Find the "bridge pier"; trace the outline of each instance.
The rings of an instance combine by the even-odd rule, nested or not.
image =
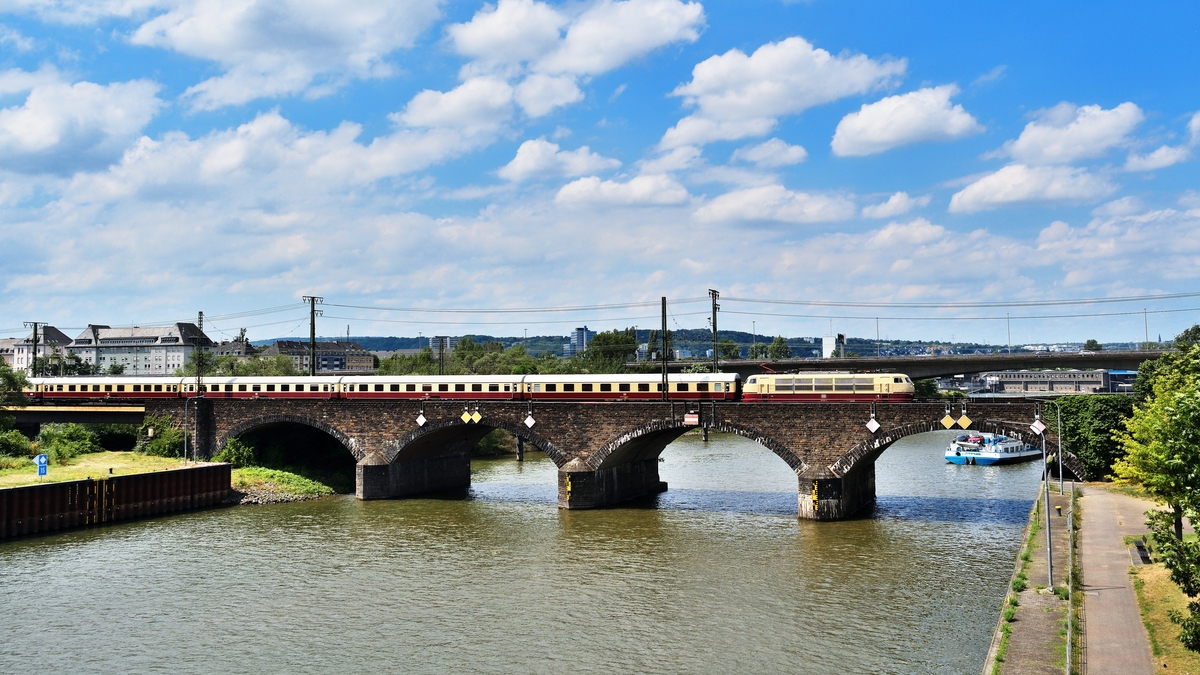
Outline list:
[[[799,488],[798,515],[801,519],[824,521],[845,519],[874,506],[876,496],[875,487],[875,461],[866,461],[844,476],[838,477],[827,469],[806,472],[798,477]]]
[[[379,453],[370,453],[356,465],[356,497],[362,500],[384,499],[412,497],[455,489],[470,487],[470,460],[468,452],[464,450],[459,452],[390,463]]]
[[[578,459],[571,461],[558,470],[558,504],[561,509],[583,509],[607,507],[638,498],[667,491],[667,483],[660,480],[658,471],[659,463],[656,457],[651,459],[636,460],[597,470],[592,469]]]

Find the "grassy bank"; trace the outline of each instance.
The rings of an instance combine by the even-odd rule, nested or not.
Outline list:
[[[335,489],[324,483],[285,471],[260,467],[245,467],[232,470],[231,483],[233,488],[240,491],[263,491],[280,495],[311,498],[334,494]]]
[[[1185,673],[1200,674],[1200,654],[1187,650],[1179,641],[1180,627],[1170,620],[1170,613],[1174,611],[1186,614],[1187,599],[1177,585],[1170,580],[1170,573],[1161,562],[1149,565],[1131,568],[1131,572],[1143,622],[1146,626],[1156,667],[1165,673]]]
[[[78,456],[70,461],[66,466],[52,465],[48,467],[48,475],[42,478],[40,482],[59,482],[101,477],[103,475],[124,475],[149,472],[183,467],[183,461],[177,458],[156,457],[132,452],[98,452]],[[37,468],[30,460],[27,465],[0,470],[0,488],[8,488],[39,483]]]

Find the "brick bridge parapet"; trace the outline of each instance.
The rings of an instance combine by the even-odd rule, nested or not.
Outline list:
[[[282,423],[307,425],[335,437],[356,458],[356,495],[361,499],[398,498],[469,486],[470,480],[469,450],[490,431],[499,428],[519,436],[558,465],[558,503],[562,508],[590,508],[608,506],[666,490],[658,475],[658,457],[667,445],[696,426],[687,423],[686,413],[697,414],[701,427],[748,437],[774,452],[798,475],[798,514],[805,519],[830,520],[844,518],[875,504],[874,460],[896,441],[908,435],[945,429],[942,419],[949,418],[954,428],[999,432],[1031,442],[1038,440],[1028,426],[1042,413],[1038,402],[861,403],[565,402],[416,400],[309,400],[212,398],[189,404],[202,455],[211,456],[229,440],[250,431]],[[166,414],[181,424],[183,401],[148,401],[147,414]],[[1067,464],[1079,476],[1078,465],[1070,455]],[[867,424],[873,419],[879,426],[873,433]]]

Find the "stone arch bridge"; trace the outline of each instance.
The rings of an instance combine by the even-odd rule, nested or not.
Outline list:
[[[201,454],[211,456],[230,439],[267,425],[288,422],[317,428],[341,442],[356,457],[356,495],[361,499],[401,498],[470,485],[469,450],[492,429],[505,429],[545,453],[558,467],[558,504],[564,509],[605,507],[666,490],[658,475],[658,456],[669,443],[696,426],[744,436],[766,446],[788,464],[797,475],[800,517],[825,521],[844,518],[875,504],[875,459],[901,437],[947,427],[999,432],[1034,443],[1037,437],[1028,426],[1042,414],[1039,402],[836,403],[613,402],[609,403],[419,400],[371,401],[343,400],[289,400],[265,399],[201,399],[190,404]],[[146,414],[164,414],[183,422],[183,401],[147,401]],[[1068,453],[1064,463],[1076,477],[1083,478],[1078,461]]]

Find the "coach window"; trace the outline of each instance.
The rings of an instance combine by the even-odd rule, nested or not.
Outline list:
[[[545,388],[546,392],[556,392],[557,390],[557,385],[552,383],[547,383]]]
[[[68,391],[72,392],[76,391],[76,385],[69,385],[68,387]]]
[[[384,385],[380,384],[378,384],[374,385],[374,391],[380,392],[384,391]]]
[[[455,384],[455,389],[453,389],[457,392],[460,392],[465,391],[465,384]]]
[[[137,392],[141,391],[141,385],[137,384],[133,384],[135,385],[132,385],[132,391]],[[63,385],[59,385],[59,390],[61,390]]]
[[[283,392],[287,392],[290,390],[290,386],[286,384],[282,384],[284,385],[280,385],[280,391]]]
[[[588,392],[593,391],[593,385],[590,383],[585,383],[581,385],[581,391],[585,391]]]
[[[422,384],[421,389],[421,391],[426,392],[430,392],[433,390],[431,384]]]
[[[697,383],[696,392],[707,392],[709,388],[708,383]]]
[[[327,384],[323,385],[322,386],[322,391],[324,392],[328,392],[329,390],[329,385]]]
[[[677,384],[676,391],[683,392],[689,391],[689,384],[681,382]]]
[[[629,392],[631,388],[629,383],[622,383],[618,385],[618,390],[621,392]]]
[[[722,390],[722,383],[715,383],[713,389],[716,392],[721,392]]]
[[[400,385],[398,384],[392,384],[389,386],[389,390],[393,392],[399,392],[400,390]],[[413,385],[408,385],[411,386]]]
[[[255,385],[252,385],[252,391],[256,392],[260,392],[261,390],[262,385],[257,384],[253,384]]]
[[[541,390],[541,384],[534,384],[533,387],[533,391],[536,392],[540,392]]]
[[[638,392],[650,392],[650,383],[638,383]]]
[[[113,391],[112,390],[112,385],[104,385],[104,391],[109,392]]]
[[[600,392],[612,392],[612,385],[609,383],[600,383]]]
[[[661,383],[657,383],[656,386],[656,391],[660,392],[660,394],[663,390],[663,384]]]
[[[481,383],[471,384],[471,390],[477,392],[482,391],[482,385]]]
[[[247,391],[247,385],[243,384],[239,384],[238,387],[238,391],[243,391],[241,392]]]
[[[500,385],[498,384],[489,384],[488,387],[488,391],[493,392],[499,392],[500,390]],[[507,390],[507,385],[506,388]]]
[[[817,391],[833,391],[833,378],[814,378],[814,389]]]
[[[273,384],[267,384],[266,387],[266,391],[270,392],[274,392],[275,390],[275,385]]]
[[[234,385],[230,384],[226,384],[225,386],[224,384],[224,389],[226,392],[230,392],[234,391]],[[302,388],[302,385],[299,386]]]
[[[438,391],[443,392],[445,392],[449,390],[448,385],[449,384],[438,384]]]
[[[575,387],[574,383],[568,383],[563,385],[563,392],[575,392]]]

